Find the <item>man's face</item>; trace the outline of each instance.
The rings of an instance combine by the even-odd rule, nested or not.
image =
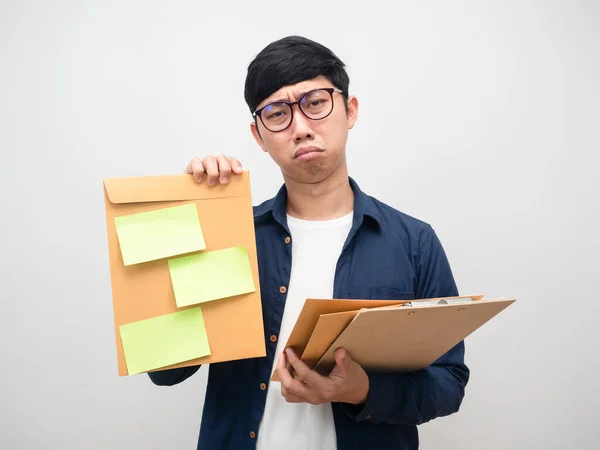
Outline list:
[[[304,115],[296,104],[293,108],[293,119],[289,127],[282,131],[274,132],[266,128],[259,117],[251,126],[252,133],[263,151],[268,152],[281,169],[285,177],[304,183],[317,183],[328,177],[337,170],[345,166],[345,148],[349,129],[353,128],[358,112],[358,103],[355,97],[348,98],[348,112],[346,112],[342,93],[333,92],[333,109],[327,117],[319,120],[312,120]],[[316,89],[334,87],[326,77],[321,76],[314,79],[283,87],[271,95],[258,105],[257,110],[278,101],[296,102],[305,94]],[[316,105],[319,103],[309,99],[308,104]],[[312,106],[304,106],[308,112]],[[326,101],[330,98],[326,93]],[[266,110],[262,118],[266,118]]]

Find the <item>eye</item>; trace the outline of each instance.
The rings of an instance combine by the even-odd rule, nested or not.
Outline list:
[[[286,113],[283,111],[276,111],[269,114],[267,114],[266,119],[269,120],[280,118],[284,116],[285,116]]]
[[[325,109],[327,104],[329,104],[330,100],[327,94],[321,90],[317,90],[310,93],[306,95],[302,101],[303,107],[307,112],[317,113]]]

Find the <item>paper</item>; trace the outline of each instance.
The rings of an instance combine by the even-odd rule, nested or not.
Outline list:
[[[188,204],[140,213],[117,217],[115,219],[115,224],[124,264],[126,266],[206,249],[206,247],[195,203]]]
[[[252,292],[254,292],[255,288],[247,251],[242,245],[225,249],[192,255],[174,259],[168,261],[171,278],[177,306],[181,307]]]
[[[129,375],[144,372],[204,356],[210,355],[210,348],[204,322],[201,307],[197,307],[120,326],[120,332],[128,371]]]

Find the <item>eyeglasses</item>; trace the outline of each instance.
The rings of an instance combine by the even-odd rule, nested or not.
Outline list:
[[[255,111],[252,115],[254,118],[259,117],[266,129],[272,132],[279,132],[288,128],[293,120],[293,105],[297,104],[303,115],[312,120],[320,120],[325,118],[331,114],[334,105],[333,96],[334,92],[342,93],[343,91],[337,88],[319,88],[311,91],[302,96],[298,101],[294,102],[281,101],[268,104],[262,108]]]

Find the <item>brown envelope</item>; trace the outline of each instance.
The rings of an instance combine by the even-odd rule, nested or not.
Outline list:
[[[321,358],[336,340],[342,332],[354,319],[361,311],[355,310],[351,311],[321,315],[306,346],[304,351],[301,356],[302,361],[310,368],[314,368]]]
[[[228,185],[207,186],[206,181],[198,185],[190,175],[120,178],[104,179],[106,216],[118,368],[119,375],[128,375],[119,330],[120,325],[158,316],[197,306],[177,309],[167,262],[168,258],[124,267],[116,231],[114,217],[154,210],[191,202],[196,203],[207,251],[218,250],[241,245],[247,250],[254,281],[255,292],[201,304],[211,352],[209,356],[169,366],[162,369],[265,356],[266,352],[264,334],[250,183],[248,172],[232,177]]]

